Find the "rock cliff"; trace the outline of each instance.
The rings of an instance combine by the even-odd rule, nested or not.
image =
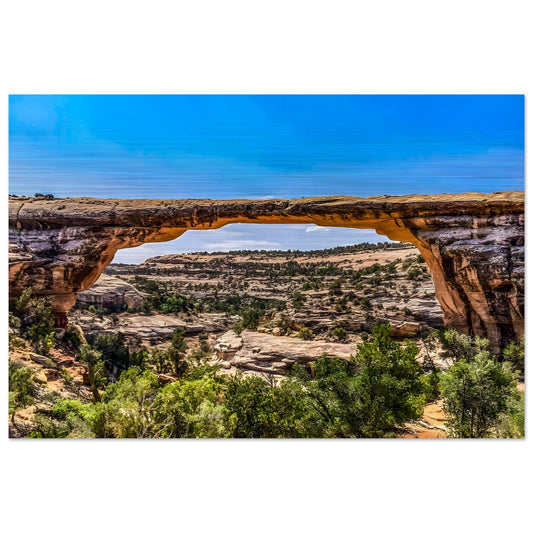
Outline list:
[[[79,293],[77,297],[77,302],[89,305],[94,305],[97,307],[105,308],[111,311],[121,311],[126,308],[135,308],[143,304],[145,298],[133,285],[115,277],[104,274],[103,273],[90,289]]]
[[[394,240],[409,242],[417,246],[432,273],[437,297],[443,309],[445,323],[463,332],[488,336],[495,351],[511,339],[523,335],[524,283],[524,192],[499,192],[491,194],[470,193],[433,195],[385,196],[365,198],[351,197],[328,197],[285,200],[109,200],[85,198],[53,199],[10,197],[10,262],[9,266],[10,298],[19,295],[25,287],[31,286],[36,294],[49,295],[57,313],[64,313],[74,305],[77,293],[89,288],[112,260],[117,249],[139,246],[147,242],[160,242],[175,239],[189,229],[215,229],[231,223],[313,223],[317,225],[371,229]]]

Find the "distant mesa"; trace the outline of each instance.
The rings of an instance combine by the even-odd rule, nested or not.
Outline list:
[[[11,196],[9,203],[10,254],[9,273],[11,298],[20,295],[24,288],[31,286],[36,294],[50,296],[54,308],[64,323],[64,313],[74,305],[77,293],[92,286],[119,249],[134,247],[150,242],[172,241],[189,229],[214,229],[233,223],[287,224],[292,223],[351,228],[370,229],[393,240],[414,243],[423,256],[432,274],[437,297],[442,307],[444,322],[464,333],[489,337],[493,349],[498,349],[503,344],[524,334],[524,192],[508,192],[488,194],[473,193],[457,194],[360,197],[341,196],[293,199],[237,200],[109,200],[90,198],[63,199],[44,194],[32,198]]]

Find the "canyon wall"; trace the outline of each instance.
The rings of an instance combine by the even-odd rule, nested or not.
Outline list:
[[[500,192],[491,194],[468,193],[462,194],[387,196],[364,198],[343,196],[281,200],[108,200],[87,198],[45,199],[21,197],[9,197],[9,276],[10,298],[20,295],[25,287],[32,287],[35,294],[49,296],[57,313],[61,316],[73,306],[78,292],[88,289],[112,260],[117,249],[139,246],[144,243],[169,241],[178,237],[189,229],[215,229],[231,223],[293,223],[371,229],[394,240],[413,243],[419,249],[432,273],[437,297],[442,307],[445,323],[464,333],[489,337],[493,351],[524,333],[524,192]]]

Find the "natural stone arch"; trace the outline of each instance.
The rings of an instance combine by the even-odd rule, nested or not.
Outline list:
[[[232,223],[286,224],[290,223],[365,229],[372,229],[392,240],[412,243],[418,248],[432,274],[437,298],[442,306],[444,322],[462,332],[488,336],[495,351],[503,342],[523,335],[523,295],[524,195],[521,191],[487,194],[385,196],[368,198],[348,197],[305,198],[290,200],[105,200],[85,198],[48,200],[10,197],[10,297],[18,296],[26,286],[32,286],[36,294],[49,295],[57,313],[63,314],[74,305],[77,293],[89,288],[112,260],[117,250],[147,243],[173,240],[189,229],[216,229]]]

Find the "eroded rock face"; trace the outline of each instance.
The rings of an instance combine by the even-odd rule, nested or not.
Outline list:
[[[76,317],[76,320],[87,334],[115,334],[121,331],[129,339],[137,339],[143,344],[148,346],[170,340],[176,328],[183,328],[187,335],[196,335],[200,333],[219,333],[226,330],[237,320],[226,317],[223,313],[211,314],[206,313],[193,322],[186,322],[174,315],[152,315],[122,314],[114,321],[110,316],[97,317],[84,315]]]
[[[146,242],[162,242],[177,238],[188,229],[215,229],[230,223],[314,223],[318,225],[372,229],[391,239],[413,243],[418,247],[432,273],[437,297],[443,309],[445,323],[463,332],[488,336],[495,351],[504,343],[523,334],[524,284],[524,192],[502,192],[490,194],[384,196],[367,198],[347,197],[305,198],[290,200],[105,200],[85,198],[55,200],[10,197],[10,297],[16,297],[26,286],[32,286],[36,294],[49,295],[57,312],[65,312],[74,305],[77,293],[89,288],[112,260],[117,249],[139,246]]]
[[[143,304],[145,298],[134,286],[125,281],[110,275],[102,274],[90,289],[79,293],[77,297],[77,301],[88,305],[93,305],[115,311],[120,311],[126,308],[135,308]]]
[[[295,362],[304,365],[319,358],[326,353],[348,360],[356,351],[356,345],[322,341],[306,341],[284,336],[278,337],[258,332],[244,331],[238,336],[232,332],[228,332],[218,339],[215,349],[217,357],[229,363],[236,368],[244,370],[251,370],[257,372],[281,375],[288,374]]]

